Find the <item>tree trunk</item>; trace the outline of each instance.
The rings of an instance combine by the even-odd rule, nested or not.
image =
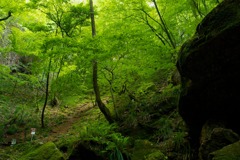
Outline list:
[[[52,59],[50,58],[48,69],[47,74],[46,88],[45,95],[45,100],[44,105],[42,110],[41,121],[41,127],[44,128],[45,127],[44,124],[44,117],[45,107],[46,109],[49,93],[49,83],[50,75],[51,65]]]
[[[95,37],[96,33],[95,21],[94,14],[93,2],[94,1],[90,0],[90,8],[91,22],[92,33],[92,37]]]
[[[114,122],[109,110],[102,101],[100,96],[99,85],[98,87],[97,77],[98,73],[97,72],[98,67],[97,66],[97,61],[94,60],[93,63],[93,85],[96,98],[96,101],[100,110],[104,115],[107,120],[110,124]]]
[[[100,95],[100,93],[98,83],[98,74],[97,69],[98,71],[98,66],[97,66],[98,64],[96,60],[93,60],[93,86],[95,94],[97,104],[100,110],[104,115],[107,120],[110,124],[114,122],[109,110],[102,101]],[[90,9],[91,19],[92,35],[93,39],[96,35],[96,31],[94,15],[93,1],[91,0],[90,1]]]

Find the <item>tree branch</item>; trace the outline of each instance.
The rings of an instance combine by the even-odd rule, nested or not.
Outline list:
[[[155,34],[161,42],[165,45],[164,39],[166,41],[167,41],[168,45],[169,43],[168,42],[164,37],[162,34],[158,33],[156,29],[148,22],[147,17],[145,21],[148,26],[149,26],[153,33],[155,33]]]
[[[161,14],[157,4],[156,1],[157,0],[152,0],[152,1],[154,4],[156,11],[163,26],[163,29],[167,35],[168,38],[171,44],[172,48],[174,48],[175,50],[176,46],[176,45],[174,37],[168,28]]]
[[[163,25],[156,20],[147,13],[144,9],[140,9],[144,14],[158,24],[162,29],[163,31],[164,29]]]
[[[12,16],[12,12],[10,10],[8,13],[8,16],[5,17],[0,19],[0,21],[2,21],[6,20],[10,17]]]

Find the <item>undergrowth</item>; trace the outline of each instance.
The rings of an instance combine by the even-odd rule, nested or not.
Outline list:
[[[77,146],[81,144],[82,145],[87,146],[92,150],[98,155],[102,157],[107,157],[111,160],[123,160],[123,159],[127,160],[130,155],[129,150],[129,146],[131,145],[130,138],[128,137],[123,136],[119,131],[118,133],[118,128],[117,124],[113,124],[109,125],[104,119],[100,118],[98,120],[94,119],[90,120],[91,119],[86,119],[81,121],[80,124],[75,124],[72,128],[69,135],[62,137],[58,143],[59,148],[68,148],[67,151],[67,156],[71,155],[73,151]]]

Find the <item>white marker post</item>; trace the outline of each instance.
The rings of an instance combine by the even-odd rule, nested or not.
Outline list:
[[[12,146],[16,144],[16,139],[12,139],[11,143],[11,147]]]
[[[32,135],[31,140],[32,142],[33,136],[34,136],[36,132],[36,128],[31,128],[31,135]]]

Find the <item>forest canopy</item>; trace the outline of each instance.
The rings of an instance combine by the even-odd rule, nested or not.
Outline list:
[[[44,120],[45,111],[52,107],[58,107],[63,109],[70,108],[87,100],[98,105],[107,120],[111,122],[107,117],[108,114],[114,122],[118,121],[132,128],[143,121],[147,122],[149,114],[153,109],[152,103],[169,98],[168,91],[175,93],[177,84],[172,77],[176,74],[176,66],[177,54],[182,44],[193,35],[198,24],[220,1],[216,0],[89,0],[9,0],[0,2],[0,113],[0,142],[4,140],[4,136],[7,131],[18,132],[9,126],[20,126],[25,125],[26,128],[51,126],[50,120],[52,117],[47,115],[46,120]],[[125,113],[133,115],[126,118]]]

